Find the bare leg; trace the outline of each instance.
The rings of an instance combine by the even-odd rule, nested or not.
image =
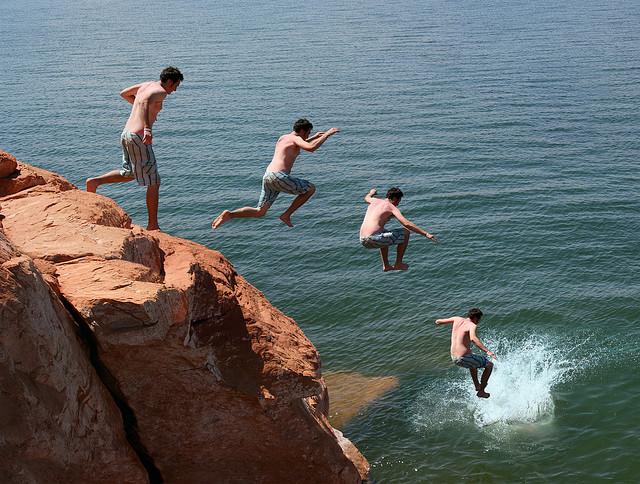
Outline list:
[[[389,264],[388,255],[389,250],[388,247],[381,247],[380,250],[383,266],[383,271],[385,272],[389,271],[394,270],[394,267]]]
[[[270,206],[270,203],[265,203],[262,207],[258,208],[250,207],[244,207],[231,211],[225,210],[211,223],[212,229],[216,229],[224,223],[234,218],[259,218],[264,216],[267,212]]]
[[[475,368],[469,368],[476,392],[477,392],[481,389],[480,383],[478,377],[478,370]]]
[[[311,188],[305,193],[297,196],[293,201],[288,209],[278,218],[289,227],[293,227],[290,218],[293,213],[301,206],[314,194],[316,190],[314,185],[311,185]]]
[[[87,192],[91,192],[95,193],[98,187],[103,184],[108,183],[128,182],[134,179],[134,177],[128,177],[121,175],[118,170],[115,170],[93,178],[88,178],[86,181],[86,188]]]
[[[146,201],[148,213],[148,221],[147,230],[160,230],[157,217],[158,211],[159,192],[160,184],[150,185],[147,188],[146,197]]]
[[[493,368],[493,364],[489,363],[483,371],[480,385],[480,389],[477,393],[477,396],[483,398],[489,398],[490,394],[485,391],[487,385]]]
[[[409,265],[402,262],[404,254],[408,245],[410,236],[410,231],[405,228],[404,231],[405,238],[402,244],[398,245],[397,250],[396,261],[394,267],[397,270],[407,270]]]

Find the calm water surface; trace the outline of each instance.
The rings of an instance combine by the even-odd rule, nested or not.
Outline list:
[[[85,178],[120,166],[119,135],[130,108],[117,94],[126,86],[156,77],[163,66],[176,64],[186,76],[182,87],[167,100],[153,133],[162,178],[160,223],[164,230],[219,250],[278,307],[295,318],[320,351],[326,371],[355,371],[371,376],[396,376],[400,384],[349,422],[343,430],[371,461],[374,482],[638,482],[640,444],[639,391],[640,207],[638,161],[640,142],[640,4],[635,1],[366,1],[313,3],[224,1],[146,2],[0,1],[0,58],[4,66],[0,147],[26,161],[60,173],[81,187]],[[301,155],[293,172],[316,183],[319,192],[294,217],[295,229],[288,230],[276,219],[291,199],[283,194],[265,220],[233,221],[214,234],[208,224],[222,209],[256,204],[262,174],[272,155],[274,142],[300,115],[312,119],[317,129],[342,128],[317,153]],[[382,274],[376,252],[361,249],[356,236],[365,208],[362,198],[372,186],[384,191],[395,184],[406,193],[400,207],[409,218],[442,238],[438,247],[414,236],[407,255],[408,273]],[[478,402],[470,390],[468,375],[451,365],[448,355],[448,328],[434,326],[433,319],[462,313],[475,304],[486,312],[479,333],[500,358],[490,384],[491,400]],[[130,184],[99,189],[115,199],[143,226],[147,221],[143,189]]]

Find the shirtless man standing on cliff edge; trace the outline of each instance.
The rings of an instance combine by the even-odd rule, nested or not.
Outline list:
[[[409,242],[410,230],[437,243],[438,239],[433,235],[422,229],[404,217],[397,207],[403,197],[403,193],[398,187],[392,187],[388,191],[384,200],[375,198],[376,188],[370,190],[363,200],[369,204],[360,231],[360,242],[367,249],[380,249],[384,272],[395,270],[408,270],[408,264],[403,263],[403,257]],[[405,227],[390,230],[385,229],[385,225],[393,216]],[[388,259],[389,246],[398,245],[395,264],[391,266]]]
[[[122,168],[86,180],[86,191],[95,193],[100,185],[108,183],[128,182],[135,178],[139,185],[147,187],[146,200],[148,212],[148,230],[159,230],[157,217],[160,181],[152,145],[152,127],[162,107],[164,99],[171,93],[175,92],[183,79],[181,72],[176,67],[167,67],[161,72],[159,81],[150,81],[137,84],[123,90],[120,94],[126,101],[133,105],[130,116],[121,135],[121,142],[123,153],[123,159]]]
[[[300,153],[301,149],[310,152],[314,152],[332,135],[340,131],[336,128],[332,128],[325,132],[319,132],[312,136],[310,134],[313,127],[312,123],[303,118],[296,121],[293,126],[293,131],[280,137],[277,142],[272,160],[268,166],[262,180],[262,189],[257,207],[244,207],[233,210],[225,210],[211,223],[212,229],[216,229],[233,218],[256,218],[263,217],[281,192],[297,195],[289,207],[279,218],[286,226],[293,227],[290,216],[315,193],[315,186],[307,180],[294,177],[290,175],[294,163]]]
[[[493,368],[493,363],[488,360],[485,356],[476,354],[471,351],[470,345],[472,341],[479,349],[483,351],[491,358],[496,358],[496,355],[488,349],[484,345],[476,334],[476,327],[483,315],[482,311],[478,308],[473,308],[469,310],[466,318],[455,316],[450,318],[434,320],[436,325],[448,324],[452,324],[451,343],[450,354],[453,362],[458,366],[469,369],[478,397],[483,398],[487,398],[491,395],[485,391],[490,376]],[[478,368],[484,368],[481,381],[478,380]]]

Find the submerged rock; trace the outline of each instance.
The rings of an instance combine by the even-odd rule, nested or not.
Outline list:
[[[331,404],[331,410],[328,416],[331,424],[341,428],[372,402],[397,386],[399,382],[397,377],[391,376],[367,376],[352,372],[334,372],[325,374],[324,378],[328,387]]]

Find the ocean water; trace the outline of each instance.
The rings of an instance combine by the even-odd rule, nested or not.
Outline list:
[[[0,95],[0,147],[23,160],[60,173],[75,184],[120,166],[119,136],[130,108],[117,94],[128,85],[155,78],[166,64],[183,70],[185,83],[167,99],[154,129],[154,146],[161,174],[160,226],[167,232],[194,240],[221,252],[278,307],[294,318],[321,352],[324,369],[398,378],[398,385],[363,410],[342,428],[371,462],[373,482],[637,482],[640,471],[639,364],[640,336],[640,204],[638,167],[640,148],[640,3],[631,0],[503,1],[357,0],[350,2],[149,1],[142,4],[120,1],[0,1],[0,58],[5,68]],[[263,172],[271,158],[275,141],[301,116],[310,118],[317,129],[342,128],[315,153],[301,153],[293,172],[317,185],[317,194],[293,216],[295,227],[289,230],[276,218],[292,199],[282,194],[265,219],[232,221],[213,234],[208,224],[223,209],[256,204]],[[413,235],[406,257],[410,271],[382,274],[378,254],[361,248],[356,237],[366,207],[362,199],[372,186],[383,192],[395,184],[406,193],[400,208],[407,217],[440,237],[439,246]],[[486,312],[478,333],[498,357],[487,400],[475,399],[468,374],[450,364],[448,328],[433,325],[433,319],[463,314],[474,305]],[[139,225],[147,224],[143,190],[131,183],[101,187],[99,192],[117,200]]]

